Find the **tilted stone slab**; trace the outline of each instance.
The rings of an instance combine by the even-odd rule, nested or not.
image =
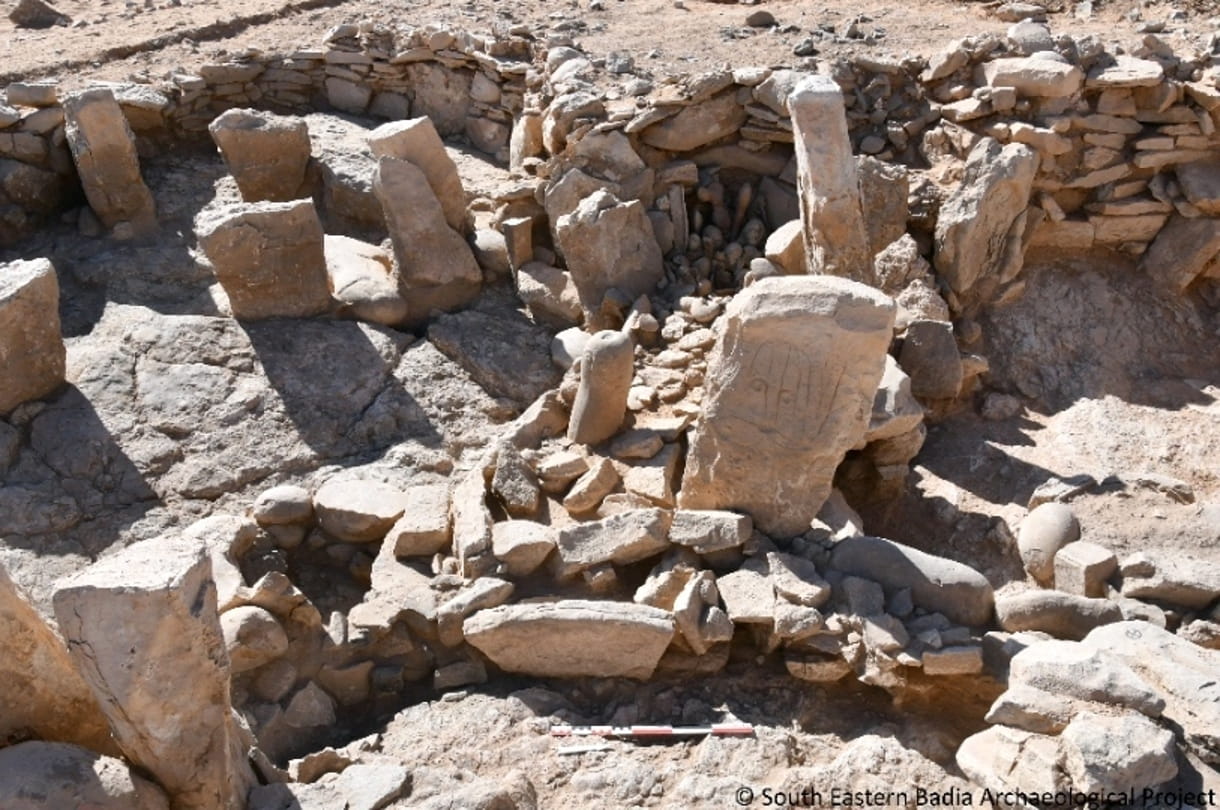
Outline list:
[[[659,508],[627,510],[600,520],[574,524],[561,530],[557,537],[558,553],[563,563],[562,575],[569,575],[601,563],[627,564],[639,561],[664,551],[670,546],[667,537],[671,514]]]
[[[466,640],[505,671],[544,677],[627,677],[644,680],[651,676],[674,634],[673,619],[667,611],[645,605],[628,603],[576,600],[565,600],[554,603],[509,605],[479,612],[465,620],[463,630]]]

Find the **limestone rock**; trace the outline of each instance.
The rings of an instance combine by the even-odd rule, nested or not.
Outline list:
[[[611,460],[603,458],[595,462],[591,468],[573,483],[571,489],[563,501],[564,508],[574,515],[594,510],[599,506],[603,498],[611,492],[620,482],[620,477]]]
[[[872,258],[862,212],[859,187],[847,125],[842,90],[831,77],[818,75],[805,77],[794,88],[788,100],[796,146],[797,180],[808,272],[831,274],[870,284],[874,281]]]
[[[467,232],[466,197],[456,165],[448,153],[431,119],[424,116],[403,121],[394,121],[381,125],[370,133],[368,140],[373,156],[379,158],[387,156],[410,162],[422,171],[444,211],[445,219],[449,226],[459,233]]]
[[[60,585],[53,598],[56,617],[78,667],[98,697],[118,745],[131,762],[148,771],[168,793],[174,806],[195,810],[241,805],[255,780],[231,710],[230,676],[207,551],[186,538],[162,538],[140,542],[96,563]]]
[[[403,492],[392,486],[377,481],[331,479],[324,483],[314,495],[314,504],[319,524],[327,532],[338,539],[350,542],[368,542],[382,539],[403,513],[407,504],[407,498]]]
[[[529,261],[520,267],[515,274],[517,294],[528,309],[532,318],[538,323],[560,329],[581,323],[583,316],[578,292],[570,273],[539,261]]]
[[[870,255],[874,257],[894,242],[907,234],[909,181],[906,168],[899,164],[886,162],[864,155],[855,157],[862,210],[868,213],[865,223]]]
[[[0,348],[0,379],[5,380],[0,392],[0,415],[6,415],[21,403],[46,396],[56,390],[64,381],[66,352],[61,333],[59,313],[59,285],[55,269],[48,259],[33,259],[0,264]]]
[[[254,504],[253,515],[256,521],[263,526],[304,523],[309,522],[313,516],[313,503],[308,491],[302,487],[290,485],[281,485],[266,490],[259,495]]]
[[[1030,686],[1063,696],[1130,708],[1152,717],[1160,716],[1167,702],[1118,657],[1080,642],[1055,640],[1046,640],[1030,645],[1011,659],[1009,671],[1009,684]]]
[[[1056,694],[1022,683],[1012,684],[994,701],[984,719],[989,723],[1010,726],[1040,734],[1059,734],[1079,711],[1082,705],[1090,705],[1074,699]]]
[[[1138,553],[1123,560],[1120,566],[1122,577],[1122,593],[1123,597],[1162,601],[1194,609],[1203,608],[1220,597],[1220,570],[1186,554],[1178,555]]]
[[[729,617],[736,624],[771,624],[775,618],[775,591],[768,564],[765,559],[751,558],[738,569],[717,578],[717,585]]]
[[[1080,535],[1080,526],[1070,507],[1058,502],[1043,503],[1032,510],[1022,522],[1018,531],[1017,544],[1025,570],[1037,581],[1044,584],[1050,581],[1054,572],[1054,559],[1058,551],[1066,545],[1077,540]]]
[[[482,274],[469,247],[460,234],[449,226],[444,211],[424,172],[410,162],[392,157],[381,157],[374,181],[374,191],[384,210],[386,224],[393,242],[399,273],[400,288],[407,302],[412,320],[424,320],[433,309],[451,310],[463,306],[476,296],[482,283]]]
[[[993,605],[993,590],[984,576],[966,565],[881,538],[858,536],[844,539],[835,545],[829,564],[832,568],[847,574],[871,579],[890,589],[909,588],[915,604],[928,610],[942,613],[952,621],[969,626],[983,626],[990,621]]]
[[[104,87],[69,95],[63,102],[66,136],[89,204],[100,221],[108,228],[114,228],[121,223],[127,223],[135,235],[143,235],[155,230],[157,222],[156,211],[152,195],[142,179],[133,134],[112,92]]]
[[[739,547],[748,541],[753,531],[753,523],[748,516],[721,510],[695,510],[679,509],[674,512],[669,533],[670,542],[689,548],[697,554],[707,554]]]
[[[527,576],[537,570],[555,548],[556,542],[555,530],[550,526],[533,521],[523,520],[509,520],[495,523],[492,528],[492,553],[507,565],[509,575],[515,577]]]
[[[915,399],[911,390],[911,380],[891,355],[887,354],[885,358],[885,368],[874,399],[868,430],[864,437],[865,442],[872,442],[895,438],[918,428],[924,421],[924,409]]]
[[[1121,660],[1138,674],[1164,701],[1162,716],[1179,730],[1186,747],[1213,767],[1220,766],[1220,703],[1216,675],[1220,668],[1220,650],[1207,650],[1154,625],[1140,621],[1128,621],[1097,628],[1085,638],[1084,646]]]
[[[311,150],[308,127],[304,120],[250,109],[230,109],[213,120],[208,129],[238,187],[245,202],[269,201],[286,202],[308,195],[301,194]]]
[[[903,371],[910,376],[911,392],[917,397],[928,399],[952,399],[957,397],[963,378],[962,363],[951,324],[939,321],[915,320],[909,324],[898,361]]]
[[[675,632],[671,616],[662,609],[629,603],[564,600],[555,603],[510,605],[479,612],[465,620],[463,630],[466,640],[503,670],[541,677],[627,677],[644,680],[650,677]]]
[[[451,541],[450,494],[447,484],[413,486],[407,490],[404,498],[402,514],[386,534],[385,542],[393,547],[396,556],[401,557],[430,555],[445,550]]]
[[[283,655],[288,649],[288,637],[276,618],[269,612],[256,606],[241,606],[228,611],[221,615],[221,629],[224,634],[232,672],[236,673],[257,668]]]
[[[276,317],[308,317],[328,310],[331,302],[322,228],[312,201],[298,200],[293,202],[237,204],[201,214],[196,223],[197,239],[227,294],[234,318],[249,320]]]
[[[1069,786],[1062,770],[1063,756],[1058,738],[1002,726],[994,726],[965,739],[958,749],[955,759],[963,774],[978,786],[994,790],[1020,790],[1029,793],[1055,792]]]
[[[599,564],[608,563],[623,565],[639,561],[665,551],[669,546],[667,535],[670,518],[668,513],[659,508],[627,510],[600,520],[574,524],[561,529],[557,538],[558,553],[563,563],[563,574],[569,575]]]
[[[1220,160],[1212,159],[1183,164],[1176,167],[1175,172],[1181,190],[1186,199],[1200,211],[1209,216],[1214,217],[1220,216]]]
[[[339,303],[340,313],[366,322],[395,326],[407,319],[408,307],[401,293],[389,252],[380,247],[347,236],[326,234],[324,238],[324,254],[333,297]]]
[[[1063,61],[1035,56],[1019,58],[1004,58],[992,60],[982,65],[982,72],[987,84],[993,87],[1011,87],[1024,96],[1047,98],[1061,98],[1070,96],[1080,89],[1084,81],[1084,74],[1080,69]]]
[[[1056,589],[1079,596],[1097,598],[1105,596],[1106,582],[1117,570],[1117,560],[1113,552],[1099,545],[1085,541],[1078,541],[1064,545],[1054,556],[1054,582]]]
[[[27,741],[0,750],[0,805],[8,810],[67,810],[72,807],[93,810],[168,810],[170,805],[164,792],[120,760],[66,743]]]
[[[806,259],[802,220],[796,219],[783,224],[768,236],[764,248],[764,257],[782,269],[785,274],[803,274],[808,272]]]
[[[603,299],[611,289],[616,289],[630,299],[652,292],[663,276],[663,257],[643,205],[638,201],[621,202],[610,192],[595,191],[581,201],[571,213],[559,217],[555,224],[556,244],[563,253],[587,322],[595,327],[602,326],[600,312]]]
[[[605,330],[594,334],[585,345],[582,355],[581,376],[568,427],[568,438],[575,442],[592,445],[597,444],[613,436],[621,426],[627,410],[627,396],[632,380],[634,347],[630,338],[619,332]]]
[[[495,447],[494,470],[490,484],[490,492],[499,499],[500,503],[512,518],[527,518],[536,514],[541,503],[541,491],[534,471],[510,441],[502,441]]]
[[[999,284],[1010,280],[1020,271],[1024,249],[1025,214],[1039,160],[1036,152],[1022,144],[1002,145],[990,138],[984,138],[970,151],[960,185],[942,205],[936,227],[936,250],[933,263],[955,296],[977,301],[987,300]]]
[[[884,368],[894,314],[893,302],[874,290],[851,281],[825,276],[787,276],[762,279],[734,297],[717,323],[718,340],[710,355],[702,416],[693,433],[678,505],[691,509],[731,509],[749,514],[760,531],[777,537],[794,536],[807,530],[831,490],[833,473],[848,449],[858,444],[868,426],[873,399]]]
[[[641,135],[643,142],[657,149],[672,151],[690,151],[737,132],[746,121],[747,113],[737,101],[735,90],[728,90],[699,103],[684,107],[679,113],[645,129]]]
[[[378,163],[372,155],[367,142],[370,130],[348,118],[324,113],[312,113],[304,117],[310,134],[312,159],[318,165],[322,180],[321,208],[326,220],[328,230],[341,232],[353,229],[381,229],[384,225],[384,214],[373,190],[373,182]]]
[[[1064,758],[1065,770],[1075,789],[1087,794],[1138,791],[1163,784],[1178,774],[1173,733],[1160,727],[1145,717],[1132,713],[1108,716],[1084,711],[1071,721],[1060,736]]]
[[[1144,255],[1141,264],[1142,269],[1162,286],[1173,293],[1181,293],[1202,274],[1208,264],[1220,251],[1220,231],[1214,219],[1203,217],[1191,219],[1174,213],[1159,231]]]
[[[998,622],[1005,631],[1014,632],[1029,630],[1045,632],[1057,638],[1081,640],[1095,627],[1123,620],[1123,614],[1118,604],[1109,600],[1083,597],[1057,591],[1034,590],[996,599],[995,608]]]

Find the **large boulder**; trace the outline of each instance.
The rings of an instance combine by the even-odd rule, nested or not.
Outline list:
[[[59,286],[55,269],[48,259],[33,259],[0,264],[0,378],[4,381],[0,389],[0,416],[5,415],[21,403],[50,394],[64,382],[66,353],[61,334],[59,314]]]
[[[285,203],[268,202],[237,204],[201,214],[196,223],[198,240],[228,297],[233,316],[243,321],[274,317],[306,317],[323,313],[331,307],[331,300],[322,228],[312,201],[304,199]]]
[[[1007,632],[1041,631],[1062,639],[1081,640],[1095,627],[1123,620],[1123,615],[1118,603],[1105,599],[1084,597],[1053,590],[1032,590],[998,598],[995,606],[997,619],[1001,627]]]
[[[558,217],[555,228],[557,245],[564,256],[588,324],[596,328],[603,326],[600,312],[603,299],[609,290],[616,289],[630,300],[653,291],[664,274],[663,257],[643,205],[638,201],[620,202],[612,193],[596,190],[581,201],[571,213]]]
[[[1026,212],[1039,159],[1037,152],[1022,144],[1002,145],[992,138],[982,138],[969,153],[961,183],[941,207],[936,229],[934,263],[941,277],[958,300],[959,307],[988,300],[1001,285],[1013,279],[1020,271],[1024,254]]]
[[[1107,651],[1080,642],[1051,639],[1031,644],[1012,658],[1009,669],[1009,687],[1026,686],[1065,697],[1131,709],[1152,717],[1160,716],[1166,705],[1165,700],[1118,656],[1110,655]]]
[[[208,129],[239,189],[245,202],[271,201],[285,202],[308,195],[301,193],[311,150],[308,128],[303,119],[247,109],[231,109],[214,119]]]
[[[709,360],[703,414],[693,431],[678,504],[686,509],[729,509],[749,514],[761,532],[787,538],[805,532],[831,491],[833,474],[847,451],[859,443],[868,428],[874,397],[883,373],[894,316],[894,303],[876,290],[846,279],[809,275],[764,278],[733,298],[716,326],[718,337]]]
[[[163,791],[120,760],[66,743],[28,741],[0,750],[0,806],[8,810],[144,810],[168,810],[170,805]]]
[[[465,620],[463,630],[466,640],[503,670],[542,677],[628,677],[644,680],[650,677],[674,634],[673,618],[667,610],[630,603],[575,600],[565,600],[553,603],[508,605],[478,612]]]
[[[100,221],[109,229],[125,223],[132,235],[144,235],[156,229],[157,221],[154,200],[140,173],[139,160],[132,131],[111,89],[99,88],[69,95],[63,102],[66,136],[87,200]]]
[[[830,567],[846,574],[870,579],[894,591],[909,587],[914,604],[927,610],[942,613],[952,621],[969,626],[982,626],[990,622],[993,606],[993,591],[986,577],[968,566],[945,558],[935,556],[887,539],[863,536],[845,538],[835,545],[830,561]]]
[[[142,541],[98,562],[60,585],[53,597],[55,613],[74,660],[99,700],[117,744],[129,760],[152,776],[168,792],[175,808],[202,810],[243,806],[246,794],[255,781],[232,709],[228,658],[218,617],[216,591],[209,552],[196,541],[181,537]]]
[[[392,157],[410,162],[422,171],[440,203],[449,226],[462,234],[468,229],[466,215],[466,196],[456,165],[448,153],[431,120],[427,117],[419,117],[410,120],[389,122],[378,127],[369,136],[369,146],[375,158]]]
[[[1210,261],[1220,253],[1220,230],[1214,218],[1206,217],[1188,218],[1175,213],[1169,219],[1150,245],[1141,262],[1142,269],[1160,285],[1172,293],[1180,293],[1203,274]]]

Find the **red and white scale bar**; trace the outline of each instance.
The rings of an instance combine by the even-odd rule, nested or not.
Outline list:
[[[655,739],[708,736],[754,736],[754,729],[753,725],[742,723],[718,723],[705,726],[638,725],[626,726],[592,725],[586,726],[555,725],[550,728],[550,735],[557,737],[601,737]]]

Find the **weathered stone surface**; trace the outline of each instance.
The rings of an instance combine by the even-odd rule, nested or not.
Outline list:
[[[993,726],[966,739],[958,749],[955,759],[963,774],[978,786],[994,790],[1020,790],[1031,794],[1049,791],[1053,793],[1068,786],[1062,771],[1062,754],[1058,738],[1002,726]]]
[[[323,231],[312,201],[308,199],[282,203],[269,202],[237,204],[201,214],[195,225],[199,242],[227,295],[234,317],[251,320],[274,317],[308,317],[329,310],[331,301],[324,249]]]
[[[44,740],[73,743],[110,754],[117,752],[104,717],[92,692],[71,661],[63,641],[45,622],[29,602],[23,591],[12,581],[4,567],[0,566],[0,675],[5,687],[0,693],[0,739],[13,739],[31,733]],[[0,775],[0,798],[4,792],[5,779]]]
[[[338,539],[353,542],[368,542],[382,539],[403,513],[408,503],[407,495],[395,487],[376,481],[346,479],[330,479],[323,484],[314,495],[314,505],[319,524],[327,532]]]
[[[1024,685],[1068,697],[1130,708],[1152,717],[1159,717],[1167,702],[1119,657],[1081,642],[1058,640],[1047,640],[1031,644],[1012,658],[1009,667],[1009,686]],[[1121,627],[1128,622],[1108,626]]]
[[[394,121],[380,126],[369,135],[369,146],[376,159],[387,156],[410,162],[422,171],[444,211],[445,219],[451,228],[460,233],[467,232],[466,197],[456,165],[448,153],[430,118],[425,116],[403,121]]]
[[[969,626],[985,625],[990,621],[993,605],[993,594],[991,586],[983,575],[966,565],[881,538],[861,536],[843,539],[835,546],[831,556],[830,567],[851,575],[868,578],[892,589],[910,588],[914,604],[928,610],[942,613],[952,621]]]
[[[1079,596],[1098,598],[1105,596],[1106,581],[1117,571],[1117,560],[1113,552],[1099,545],[1085,541],[1077,541],[1066,545],[1054,555],[1054,584],[1056,589]]]
[[[431,555],[447,548],[451,541],[450,494],[448,484],[417,485],[407,490],[404,497],[402,514],[386,534],[385,542],[393,547],[395,555],[399,557]]]
[[[764,248],[764,255],[768,260],[782,269],[785,274],[803,274],[808,272],[806,259],[803,224],[801,219],[794,219],[780,226],[767,237]]]
[[[961,183],[941,207],[936,229],[934,265],[956,297],[979,301],[986,300],[999,284],[1014,278],[1021,268],[1027,205],[1039,159],[1036,152],[1022,144],[1003,145],[991,138],[984,138],[970,151]]]
[[[1120,660],[1136,672],[1164,701],[1163,717],[1180,730],[1183,741],[1189,749],[1213,767],[1220,766],[1220,698],[1216,675],[1220,668],[1220,650],[1207,650],[1147,622],[1129,621],[1098,628],[1086,637],[1082,645]]]
[[[1093,629],[1101,625],[1121,621],[1123,617],[1119,604],[1109,600],[1089,598],[1051,590],[1033,590],[996,599],[995,607],[997,619],[1003,629],[1010,632],[1029,630],[1045,632],[1057,638],[1081,640]]]
[[[633,374],[634,347],[630,338],[620,332],[606,330],[594,334],[585,345],[582,355],[581,376],[568,427],[568,438],[575,442],[592,445],[611,438],[621,426],[627,409],[627,397]]]
[[[1084,705],[1094,705],[1059,695],[1022,683],[1014,683],[995,700],[984,718],[989,723],[1009,726],[1040,734],[1059,734]]]
[[[1203,217],[1190,219],[1175,213],[1171,216],[1150,245],[1141,262],[1141,269],[1149,275],[1158,283],[1173,293],[1180,293],[1202,274],[1210,261],[1220,252],[1220,230],[1213,219]]]
[[[771,624],[775,618],[775,590],[767,560],[759,558],[750,558],[738,569],[717,578],[717,585],[729,616],[735,624]]]
[[[228,662],[217,614],[216,594],[207,550],[185,538],[146,540],[101,560],[59,586],[53,597],[56,617],[79,669],[98,697],[118,745],[130,761],[149,772],[168,793],[175,807],[200,810],[243,805],[247,792],[255,781],[232,713]]]
[[[515,588],[514,583],[496,577],[484,576],[469,582],[450,598],[439,605],[437,611],[437,630],[440,643],[453,648],[462,642],[462,623],[465,618],[477,611],[497,607],[505,603],[511,596]]]
[[[645,129],[641,136],[643,142],[658,149],[674,151],[686,151],[695,149],[737,132],[747,119],[746,109],[737,103],[735,90],[728,90],[699,103],[683,108],[679,113]]]
[[[1081,88],[1084,81],[1084,74],[1080,69],[1064,61],[1037,56],[1033,57],[995,59],[981,65],[985,82],[993,87],[1013,87],[1020,95],[1047,98],[1060,98],[1070,96]]]
[[[465,620],[463,629],[466,640],[503,670],[543,677],[629,677],[643,680],[650,677],[674,634],[673,620],[668,612],[654,607],[630,603],[565,600],[554,603],[510,605],[479,612]]]
[[[1213,159],[1182,164],[1176,167],[1175,172],[1182,192],[1189,202],[1205,214],[1214,217],[1220,216],[1220,160]]]
[[[332,295],[339,305],[339,313],[356,319],[388,326],[398,325],[408,317],[408,306],[400,290],[389,252],[380,247],[347,236],[326,234],[324,238],[324,254]]]
[[[1151,87],[1160,84],[1164,78],[1164,69],[1159,62],[1147,59],[1141,59],[1123,55],[1118,55],[1112,58],[1107,58],[1107,63],[1099,64],[1090,70],[1085,87],[1094,88],[1120,88]]]
[[[1085,793],[1107,793],[1133,790],[1138,791],[1163,784],[1178,774],[1173,733],[1160,727],[1145,717],[1131,712],[1112,717],[1084,711],[1071,721],[1060,737],[1064,758],[1065,770],[1075,788]]]
[[[8,810],[68,810],[74,808],[93,810],[168,810],[169,802],[164,792],[156,785],[136,773],[125,762],[73,745],[55,742],[27,741],[0,750],[0,805]]]
[[[898,361],[903,371],[910,376],[910,389],[914,396],[929,399],[953,399],[958,395],[963,376],[963,367],[951,323],[926,320],[916,320],[909,324]]]
[[[907,233],[909,181],[906,168],[900,164],[886,162],[863,154],[856,157],[861,210],[868,213],[865,223],[870,255],[875,256]]]
[[[875,395],[867,433],[863,436],[865,443],[895,438],[916,429],[923,423],[924,409],[915,399],[911,390],[911,380],[891,355],[887,354],[885,358],[885,369]]]
[[[638,201],[621,202],[610,192],[595,191],[581,201],[571,213],[559,217],[555,225],[556,243],[563,254],[588,324],[596,328],[602,326],[600,311],[603,298],[609,290],[616,289],[631,299],[652,292],[664,274],[663,257],[643,205]]]
[[[669,534],[670,542],[689,548],[697,554],[707,554],[739,547],[749,539],[753,530],[753,522],[748,516],[721,510],[695,510],[679,509],[674,512]]]
[[[709,361],[704,412],[694,431],[679,499],[682,509],[731,509],[749,514],[760,531],[776,536],[793,536],[807,530],[830,491],[833,474],[844,454],[864,436],[890,338],[894,314],[893,303],[878,292],[851,281],[825,276],[787,276],[763,279],[734,297],[717,323],[718,339]]]
[[[539,261],[530,261],[519,267],[515,275],[517,294],[528,309],[532,318],[538,323],[559,329],[581,323],[583,315],[578,292],[570,273]]]
[[[482,282],[482,274],[469,247],[460,234],[449,226],[444,211],[424,172],[410,162],[392,157],[381,157],[374,181],[374,191],[383,208],[398,264],[400,288],[407,301],[411,318],[423,320],[434,309],[452,310],[467,303],[477,295]]]
[[[313,517],[313,504],[308,490],[302,487],[291,485],[280,485],[263,491],[255,501],[253,508],[253,516],[260,525],[265,526],[300,523],[307,523]]]
[[[511,441],[503,440],[496,445],[494,459],[494,469],[489,489],[490,493],[498,499],[501,506],[513,518],[529,518],[537,513],[542,497],[536,474]]]
[[[1025,570],[1037,581],[1044,584],[1049,583],[1054,573],[1054,559],[1057,552],[1064,546],[1077,540],[1080,535],[1080,526],[1071,508],[1062,503],[1050,502],[1035,507],[1023,520],[1018,531],[1017,545]]]
[[[1122,596],[1131,598],[1161,601],[1194,609],[1203,608],[1220,597],[1220,570],[1192,556],[1179,555],[1138,553],[1123,560],[1120,565],[1122,576]]]
[[[830,76],[810,76],[798,82],[788,99],[796,145],[797,181],[804,238],[807,272],[840,276],[865,283],[873,283],[872,255],[861,209],[860,192],[847,124],[842,91]]]
[[[670,519],[668,513],[659,508],[627,510],[600,520],[574,524],[561,529],[557,538],[558,553],[563,563],[563,573],[569,575],[602,563],[626,564],[639,561],[664,551],[670,546],[667,537]]]
[[[380,205],[373,191],[373,180],[378,163],[372,155],[367,142],[369,129],[347,118],[325,113],[313,113],[304,116],[310,133],[312,157],[319,167],[322,181],[322,212],[325,217],[328,230],[347,230],[353,228],[383,228],[384,216]]]
[[[563,507],[574,515],[592,511],[598,507],[605,496],[615,489],[622,479],[610,459],[602,458],[594,462],[593,466],[573,483],[570,490],[563,500]]]
[[[156,228],[157,220],[153,197],[142,179],[133,134],[112,92],[108,89],[100,88],[69,95],[63,102],[66,136],[89,204],[100,221],[109,229],[126,222],[134,235],[147,234]]]
[[[311,149],[308,128],[304,120],[250,109],[230,109],[213,120],[208,129],[238,187],[245,202],[268,201],[285,202],[308,195],[301,193]]]
[[[275,616],[263,608],[248,605],[234,608],[223,613],[220,618],[221,628],[224,635],[232,672],[237,673],[256,668],[282,656],[288,649],[288,637]]]
[[[56,390],[64,381],[66,352],[61,333],[59,313],[59,285],[55,269],[48,259],[33,259],[0,264],[0,378],[5,382],[0,389],[0,415],[5,415],[21,403],[42,397]]]
[[[42,29],[58,25],[66,25],[72,22],[70,18],[43,0],[18,0],[7,16],[18,28]]]
[[[534,573],[556,547],[555,529],[547,525],[527,520],[509,520],[495,523],[492,529],[492,553],[507,565],[509,574],[515,577],[525,576]]]
[[[982,672],[984,663],[982,647],[978,645],[956,645],[942,648],[938,650],[926,650],[921,657],[921,662],[924,673],[928,675],[970,675]]]

